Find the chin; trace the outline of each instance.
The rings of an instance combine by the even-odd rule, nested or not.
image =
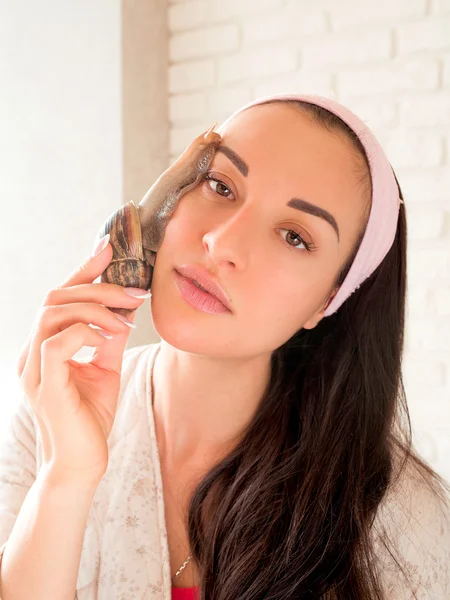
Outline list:
[[[154,329],[159,337],[171,346],[181,351],[204,356],[228,358],[235,355],[236,345],[240,342],[231,338],[229,324],[221,329],[217,327],[213,328],[209,314],[194,310],[180,298],[168,298],[163,302],[158,300],[158,294],[152,293],[151,315]]]

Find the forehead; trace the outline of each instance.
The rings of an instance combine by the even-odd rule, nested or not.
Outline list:
[[[239,113],[230,121],[216,129],[222,136],[222,143],[236,152],[248,165],[247,185],[260,189],[284,202],[293,197],[300,197],[331,212],[351,244],[356,236],[363,221],[365,205],[360,180],[361,174],[357,172],[358,162],[350,142],[339,132],[330,132],[321,124],[312,122],[311,118],[295,106],[278,104],[256,105]],[[218,151],[213,162],[222,166],[231,165],[229,159]]]
[[[257,167],[270,165],[273,171],[278,167],[291,170],[293,174],[298,173],[305,177],[305,186],[309,182],[306,176],[312,169],[315,174],[319,169],[323,175],[329,174],[336,181],[348,182],[355,173],[356,161],[350,142],[339,133],[329,131],[320,124],[312,122],[310,117],[297,108],[286,104],[271,104],[267,105],[258,105],[241,112],[230,121],[217,129],[224,143],[243,156],[249,166],[249,170],[255,172]]]

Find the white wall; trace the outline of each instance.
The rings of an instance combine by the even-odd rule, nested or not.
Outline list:
[[[412,423],[418,447],[435,468],[450,479],[450,0],[316,0],[171,0],[169,13],[170,37],[169,104],[171,127],[171,161],[175,159],[194,136],[257,96],[274,93],[295,91],[327,95],[345,104],[365,120],[383,144],[404,192],[409,228],[409,288],[407,346],[404,371]]]
[[[2,387],[0,399],[0,437],[17,390],[16,364],[21,347],[28,336],[36,313],[47,291],[62,281],[91,251],[96,233],[106,216],[122,203],[120,1],[116,0],[76,1],[43,0],[38,3],[25,0],[0,0],[0,201],[1,205],[0,234],[1,275],[0,376]]]

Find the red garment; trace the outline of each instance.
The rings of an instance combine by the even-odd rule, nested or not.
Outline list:
[[[172,587],[172,600],[197,600],[197,596],[196,592],[198,589],[197,585],[193,587],[181,588]]]

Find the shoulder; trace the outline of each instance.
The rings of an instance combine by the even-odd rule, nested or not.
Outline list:
[[[412,460],[408,459],[403,470],[394,472],[394,480],[388,492],[380,505],[374,525],[376,555],[380,568],[380,574],[388,598],[399,600],[414,598],[440,600],[450,598],[450,495],[446,489],[432,480],[424,470],[415,466]]]
[[[144,344],[130,347],[125,350],[123,354],[122,367],[123,374],[127,369],[132,368],[141,360],[144,359],[144,360],[148,359],[159,344],[159,341],[154,343]]]
[[[158,342],[149,344],[134,346],[129,348],[124,351],[122,362],[121,377],[121,394],[127,386],[129,386],[131,381],[137,379],[144,380],[149,374],[149,370],[151,366],[155,352],[160,343]]]

